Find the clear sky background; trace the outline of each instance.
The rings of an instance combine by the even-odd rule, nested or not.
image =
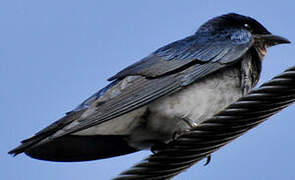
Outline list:
[[[295,7],[294,0],[284,1],[271,1],[267,0],[245,1],[234,0],[230,1],[186,0],[182,1],[164,0],[151,0],[147,1],[129,0],[120,1],[116,0],[52,0],[48,1],[36,0],[1,0],[0,5],[0,110],[1,114],[0,127],[0,165],[1,179],[10,180],[99,180],[110,179],[133,165],[151,153],[146,151],[109,159],[76,163],[60,163],[35,160],[24,155],[20,155],[14,158],[6,153],[12,148],[19,145],[19,141],[32,135],[39,130],[61,117],[89,96],[107,84],[106,79],[123,68],[144,57],[154,50],[168,43],[193,34],[199,26],[210,18],[226,13],[233,12],[254,17],[273,33],[286,37],[293,42],[295,41]],[[294,116],[295,106],[293,105],[274,116],[264,123],[213,154],[211,163],[204,168],[201,162],[175,178],[177,180],[191,180],[233,179],[246,180],[252,179],[267,180],[294,180],[295,144],[294,136],[295,126]],[[271,48],[265,59],[260,83],[268,80],[275,75],[295,64],[295,49],[294,44],[282,45]]]

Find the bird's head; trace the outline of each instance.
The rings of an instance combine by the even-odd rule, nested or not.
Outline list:
[[[266,54],[266,48],[276,45],[281,44],[289,43],[291,42],[287,39],[283,37],[276,35],[274,35],[267,30],[264,26],[254,19],[250,17],[245,16],[234,13],[229,13],[231,14],[227,14],[213,18],[208,21],[201,26],[196,33],[206,33],[215,34],[225,32],[229,32],[237,29],[242,31],[246,31],[250,33],[254,40],[254,46],[255,46],[262,57]]]

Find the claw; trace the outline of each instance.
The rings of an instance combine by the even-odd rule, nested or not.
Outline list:
[[[193,126],[195,125],[190,122],[194,122],[193,121],[186,117],[183,117],[182,119],[186,124],[187,122],[187,125],[191,128],[195,127]]]
[[[180,132],[176,131],[175,131],[172,136],[172,141],[174,141],[178,139],[178,137],[182,134]]]
[[[206,166],[210,163],[211,159],[211,155],[209,155],[205,158],[207,158],[205,163],[204,166]]]

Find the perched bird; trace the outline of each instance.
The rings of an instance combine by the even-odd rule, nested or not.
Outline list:
[[[268,48],[277,44],[290,43],[287,39],[272,34],[255,19],[237,14],[231,13],[211,19],[203,24],[193,35],[167,45],[155,51],[146,57],[109,78],[110,84],[100,90],[62,118],[37,133],[32,137],[21,142],[22,144],[8,153],[16,155],[23,152],[29,156],[37,159],[53,161],[81,161],[105,158],[131,153],[140,150],[150,148],[173,141],[176,135],[196,126],[201,122],[217,113],[247,93],[255,86],[259,79],[263,59]]]

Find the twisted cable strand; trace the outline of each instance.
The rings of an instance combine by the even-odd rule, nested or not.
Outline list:
[[[253,90],[248,94],[229,106],[224,110],[220,112],[213,117],[204,121],[194,128],[182,134],[175,140],[163,147],[157,149],[157,153],[151,155],[138,164],[123,172],[113,180],[127,180],[142,179],[155,180],[170,179],[217,150],[243,134],[252,128],[258,125],[274,114],[285,108],[295,101],[295,66],[293,66],[271,80],[263,84],[257,89]]]

